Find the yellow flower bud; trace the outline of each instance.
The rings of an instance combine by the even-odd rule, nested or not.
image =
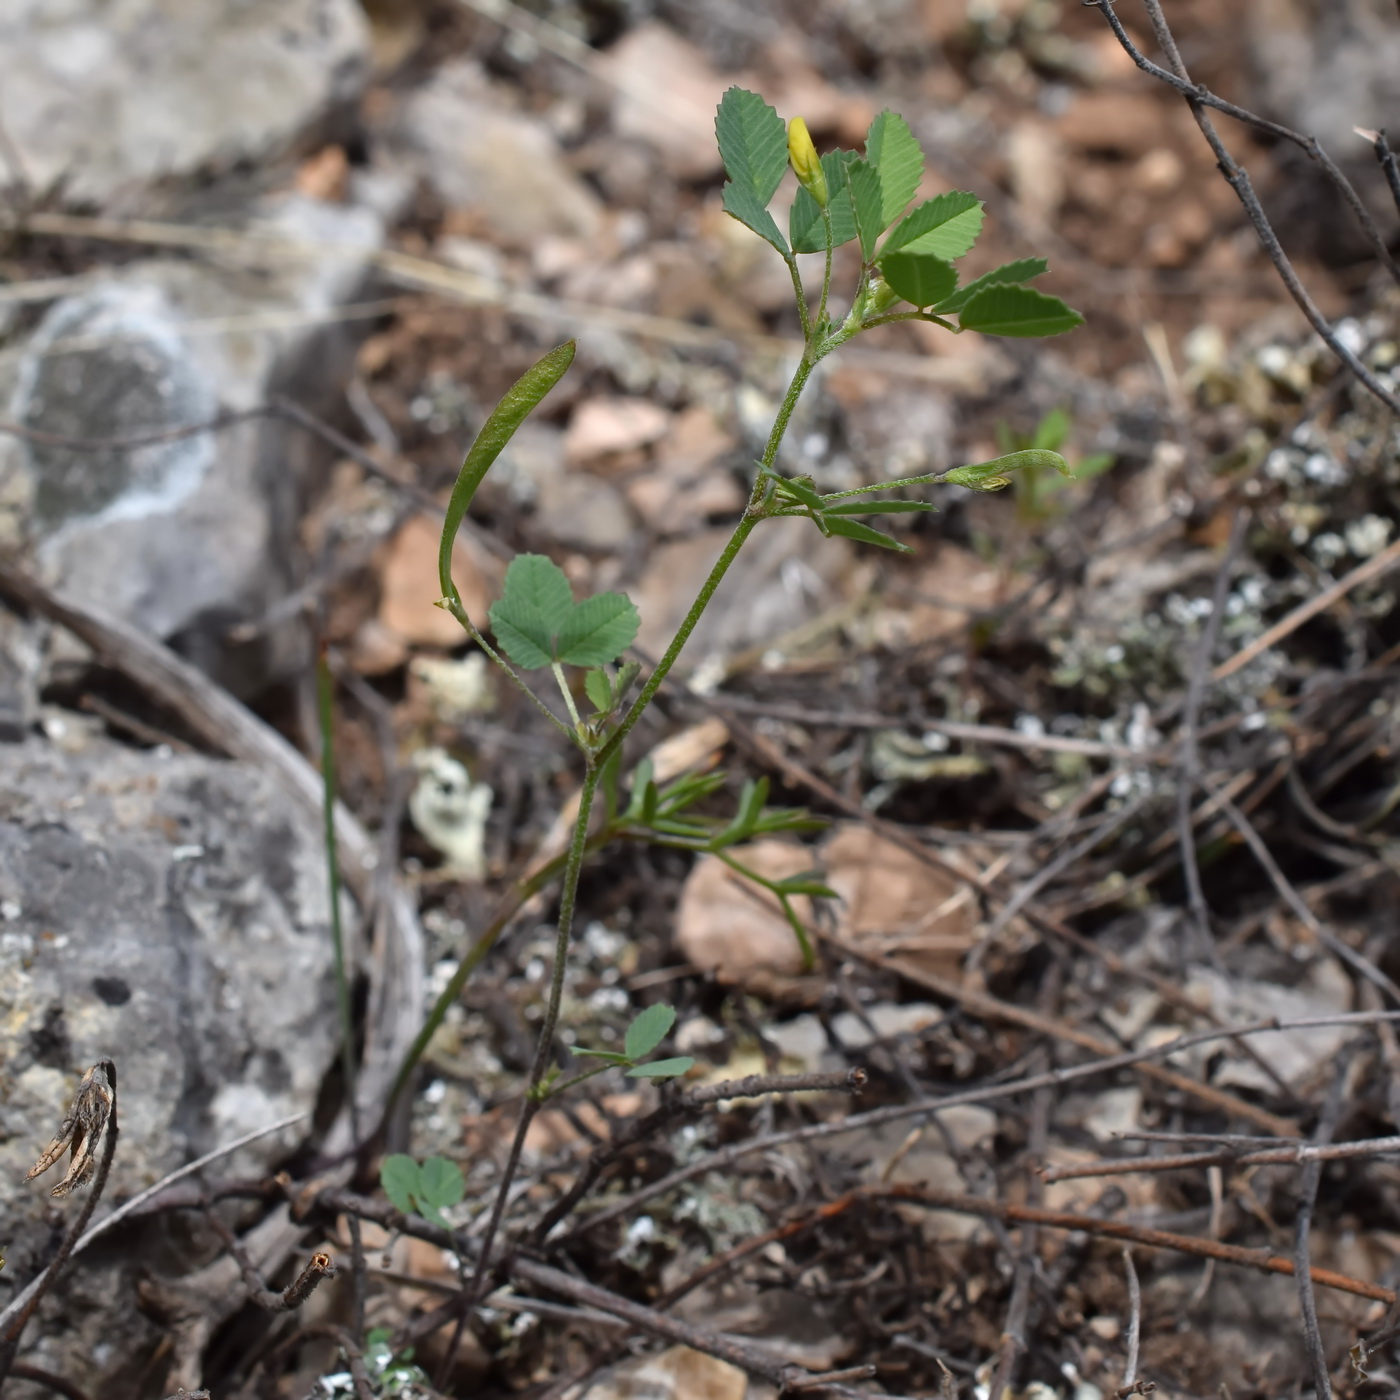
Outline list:
[[[805,122],[801,117],[793,117],[788,124],[788,148],[791,165],[801,184],[823,208],[828,204],[829,196],[825,173]]]

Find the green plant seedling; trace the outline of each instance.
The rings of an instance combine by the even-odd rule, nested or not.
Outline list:
[[[1018,517],[1026,524],[1040,524],[1054,519],[1068,508],[1063,493],[1064,475],[1034,464],[1015,478]],[[1073,429],[1072,418],[1063,408],[1056,408],[1045,414],[1031,434],[1014,432],[1004,420],[997,423],[998,442],[1004,454],[1029,449],[1059,453]],[[1109,470],[1116,460],[1114,453],[1102,452],[1078,458],[1071,464],[1072,480],[1081,482],[1094,479]]]
[[[689,1071],[695,1063],[694,1057],[685,1056],[653,1061],[645,1060],[668,1035],[678,1015],[673,1006],[657,1004],[643,1010],[632,1020],[625,1034],[623,1052],[616,1052],[580,1047],[571,1047],[571,1054],[602,1059],[606,1064],[569,1082],[570,1086],[611,1067],[626,1067],[628,1077],[661,1080],[677,1077]]]
[[[1062,456],[1047,442],[1022,445],[993,461],[827,493],[813,476],[784,477],[775,464],[795,408],[818,363],[861,332],[909,319],[935,324],[949,331],[1024,338],[1063,335],[1084,319],[1060,299],[1028,285],[1049,270],[1044,257],[1020,258],[964,283],[956,263],[972,249],[983,227],[985,208],[973,193],[954,190],[914,204],[927,162],[911,127],[894,112],[879,113],[860,151],[817,152],[802,119],[785,122],[759,94],[733,86],[718,104],[716,135],[725,171],[724,209],[776,250],[791,277],[804,348],[755,469],[748,501],[690,608],[637,692],[638,663],[613,668],[637,634],[637,610],[618,592],[576,599],[562,571],[540,555],[520,555],[508,568],[503,595],[488,613],[495,647],[467,614],[450,575],[453,540],[478,487],[511,435],[566,371],[575,352],[571,341],[548,353],[508,391],[467,453],[448,507],[439,553],[441,601],[469,635],[579,751],[584,775],[567,854],[517,887],[532,894],[557,876],[560,888],[553,966],[523,1109],[480,1250],[481,1270],[486,1268],[531,1119],[556,1088],[555,1044],[580,877],[586,857],[612,840],[635,839],[715,855],[777,897],[810,964],[814,955],[790,902],[795,895],[832,896],[816,873],[768,881],[736,859],[732,848],[758,834],[811,829],[807,813],[767,807],[767,781],[746,784],[733,817],[717,821],[696,810],[724,781],[723,774],[689,776],[660,787],[646,763],[634,773],[625,807],[619,792],[624,744],[670,673],[746,540],[770,518],[806,516],[822,535],[907,553],[910,545],[865,523],[869,517],[933,511],[932,501],[870,498],[940,483],[977,491],[1000,490],[1024,471],[1070,473]],[[633,1021],[622,1052],[579,1051],[603,1060],[589,1075],[620,1064],[634,1077],[669,1078],[689,1068],[688,1057],[647,1061],[675,1021],[672,1008],[652,1007]],[[475,943],[430,1014],[398,1074],[401,1088],[429,1037],[505,922],[498,921]],[[391,1159],[393,1190],[420,1210],[442,1206],[412,1159]],[[833,250],[850,242],[859,246],[859,269],[843,316],[832,310]],[[547,668],[554,674],[569,721],[556,715],[520,673]],[[783,230],[769,209],[790,166],[799,184]],[[809,289],[796,260],[799,253],[823,253],[820,285]],[[565,666],[586,667],[581,687],[593,711],[581,716]],[[602,806],[604,822],[593,822],[595,802]]]
[[[417,1214],[444,1229],[452,1229],[441,1212],[460,1203],[465,1196],[465,1181],[462,1171],[454,1162],[439,1156],[430,1157],[421,1163],[406,1154],[391,1154],[383,1159],[380,1170],[381,1184],[392,1204],[404,1214]]]

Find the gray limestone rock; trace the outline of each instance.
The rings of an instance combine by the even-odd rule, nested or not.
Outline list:
[[[506,95],[491,86],[478,66],[466,60],[445,64],[426,85],[410,97],[390,141],[398,154],[432,183],[448,205],[477,210],[501,239],[528,246],[546,232],[590,240],[598,236],[603,223],[601,202],[568,165],[548,128],[536,118],[510,109]]]
[[[382,240],[383,224],[374,212],[291,196],[264,208],[255,230],[298,242],[306,251],[272,250],[259,268],[226,268],[164,258],[129,265],[54,305],[15,354],[0,357],[0,410],[25,426],[58,439],[136,439],[262,405],[281,392],[322,413],[332,404],[348,371],[361,322],[340,323],[333,312],[366,285],[368,257]],[[90,599],[178,647],[236,692],[248,693],[296,661],[296,634],[285,629],[242,657],[227,652],[224,639],[231,624],[263,614],[291,585],[298,501],[324,448],[281,420],[262,417],[221,430],[136,448],[74,449],[57,442],[0,440],[0,542],[29,540],[50,580],[74,597]]]
[[[336,106],[357,96],[369,71],[369,26],[356,0],[65,0],[8,0],[0,9],[0,116],[30,184],[41,189],[59,183],[69,200],[104,201],[160,180],[264,158],[284,150]]]
[[[99,1058],[112,1057],[119,1074],[121,1136],[105,1201],[116,1204],[198,1154],[281,1117],[311,1108],[336,1050],[337,1022],[324,861],[316,825],[266,777],[242,765],[200,756],[131,751],[98,738],[74,755],[33,738],[22,745],[0,747],[0,1241],[8,1264],[0,1277],[0,1306],[38,1270],[82,1201],[51,1202],[53,1174],[28,1184],[22,1178],[56,1129],[82,1072]],[[94,1392],[117,1371],[146,1356],[161,1334],[135,1310],[134,1267],[150,1262],[151,1232],[128,1232],[117,1244],[80,1257],[68,1283],[26,1335],[28,1357]],[[306,1130],[290,1129],[241,1149],[219,1172],[256,1175],[268,1169]],[[167,1277],[207,1261],[182,1251],[166,1234],[157,1266]]]

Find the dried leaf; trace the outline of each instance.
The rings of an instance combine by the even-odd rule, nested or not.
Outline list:
[[[56,1135],[25,1179],[30,1180],[48,1170],[71,1148],[72,1154],[67,1174],[51,1191],[52,1197],[62,1197],[91,1180],[96,1166],[96,1154],[112,1111],[113,1094],[105,1069],[99,1064],[93,1066],[83,1077],[70,1110]]]

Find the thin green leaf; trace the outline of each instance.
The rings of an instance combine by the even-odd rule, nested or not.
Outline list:
[[[910,249],[883,254],[879,265],[886,282],[903,299],[920,308],[930,306],[948,296],[957,285],[957,272],[951,263],[940,257]]]
[[[912,548],[896,540],[892,537],[862,524],[844,515],[834,516],[828,514],[824,517],[827,528],[831,534],[838,535],[864,543],[871,544],[905,553],[913,553]]]
[[[541,358],[507,392],[490,415],[467,453],[448,504],[439,549],[439,580],[442,596],[460,604],[460,598],[451,577],[452,552],[458,530],[475,493],[485,475],[515,431],[566,371],[573,359],[576,347],[571,339]]]
[[[1023,283],[1043,274],[1048,269],[1048,261],[1042,257],[1032,257],[1013,261],[996,268],[962,287],[934,308],[940,314],[958,312],[978,292],[991,285]]]
[[[605,671],[601,669],[592,669],[585,674],[584,683],[585,693],[598,712],[605,713],[611,710],[614,702],[613,687]]]
[[[648,758],[644,758],[638,764],[632,775],[628,807],[624,815],[626,820],[633,822],[640,820],[644,810],[648,789],[654,789],[652,777],[654,771],[652,761]]]
[[[753,192],[744,187],[729,183],[723,189],[723,206],[725,211],[763,238],[782,254],[788,253],[787,245],[775,221]]]
[[[883,200],[882,227],[888,227],[903,212],[917,191],[924,170],[924,155],[908,124],[894,112],[887,110],[876,116],[867,137],[864,155],[880,176]]]
[[[613,661],[634,641],[640,622],[636,607],[626,595],[610,592],[591,596],[574,606],[558,634],[556,645],[556,659],[570,665],[595,666]]]
[[[842,502],[822,507],[827,517],[835,515],[850,516],[913,513],[935,513],[939,508],[935,505],[925,502],[898,500],[890,501],[862,501]]]
[[[711,845],[715,849],[744,841],[752,834],[762,813],[769,791],[769,780],[765,776],[757,781],[745,780],[734,818],[712,838]]]
[[[403,1154],[391,1154],[383,1159],[380,1169],[380,1182],[387,1196],[396,1209],[407,1215],[415,1213],[415,1199],[420,1190],[420,1171],[418,1163],[410,1156]]]
[[[855,238],[857,233],[847,174],[847,163],[858,158],[855,152],[835,151],[822,156],[822,166],[827,179],[832,230],[832,247],[839,247]],[[822,252],[825,248],[825,231],[821,208],[805,188],[800,187],[790,211],[789,228],[793,250],[800,253]]]
[[[695,1057],[683,1056],[654,1062],[636,1067],[627,1071],[627,1077],[637,1078],[658,1079],[678,1077],[688,1072],[695,1064]]]
[[[449,1159],[434,1155],[423,1162],[420,1171],[420,1184],[419,1197],[440,1208],[446,1208],[458,1204],[465,1196],[465,1180],[460,1167]]]
[[[659,1003],[645,1009],[634,1018],[626,1031],[624,1043],[624,1052],[630,1060],[639,1060],[653,1051],[665,1038],[674,1024],[677,1016],[676,1010],[668,1005]]]
[[[982,203],[973,194],[963,191],[955,191],[942,194],[919,205],[892,230],[884,246],[885,254],[907,248],[951,260],[962,256],[973,246],[981,230],[984,214]]]
[[[1024,286],[994,285],[978,291],[959,312],[959,326],[986,334],[1020,338],[1044,337],[1064,333],[1082,324],[1084,318],[1058,298]]]
[[[725,91],[717,110],[715,128],[721,156],[730,181],[756,196],[761,207],[765,207],[774,196],[788,165],[787,134],[785,125],[774,109],[758,94],[735,86]]]
[[[630,1064],[632,1057],[616,1052],[595,1049],[584,1047],[572,1046],[568,1048],[571,1054],[582,1057],[592,1057],[602,1059],[615,1064]]]
[[[564,572],[544,555],[524,554],[512,560],[507,570],[502,597],[490,608],[489,619],[498,641],[513,661],[525,669],[536,669],[550,665],[555,659],[555,639],[574,609],[572,592]]]
[[[784,478],[772,472],[774,479],[778,484],[778,493],[795,500],[807,508],[817,511],[822,510],[822,500],[808,481],[801,478]]]
[[[1057,407],[1046,414],[1037,426],[1029,447],[1056,451],[1063,446],[1069,434],[1071,423],[1068,413],[1062,408]]]
[[[864,257],[867,261],[873,257],[877,240],[883,229],[883,192],[879,173],[868,161],[856,159],[848,163],[847,172],[856,224]]]
[[[780,894],[779,898],[784,915],[793,931],[798,942],[802,955],[804,971],[811,971],[815,964],[814,952],[805,927],[786,897]]]
[[[824,898],[839,898],[839,894],[820,880],[807,876],[794,876],[782,880],[777,887],[782,894],[790,896],[803,895]]]

